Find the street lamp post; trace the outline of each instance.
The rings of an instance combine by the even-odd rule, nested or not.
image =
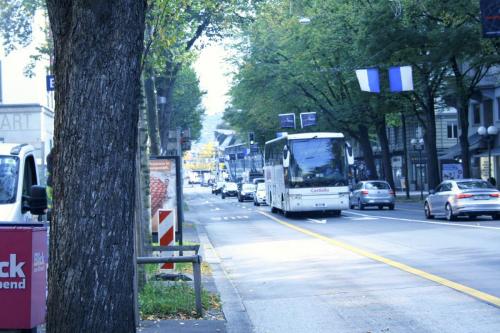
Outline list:
[[[422,157],[422,152],[424,148],[424,142],[423,138],[418,139],[414,138],[410,141],[414,149],[415,150],[419,152],[419,165],[420,183],[421,181],[420,188],[420,200],[423,200],[423,184],[424,180],[423,179],[422,166],[423,162]]]
[[[491,175],[491,141],[495,138],[499,131],[497,127],[492,125],[487,128],[484,126],[480,126],[477,131],[478,134],[482,136],[486,140],[487,144],[488,154],[488,180],[491,180],[492,176]]]

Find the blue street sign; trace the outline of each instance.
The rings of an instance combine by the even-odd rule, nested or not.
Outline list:
[[[280,123],[282,128],[295,128],[295,115],[294,113],[290,113],[288,114],[279,114]]]
[[[301,127],[303,128],[309,126],[315,126],[317,123],[316,112],[309,112],[305,113],[301,113],[300,115],[301,123]]]
[[[287,135],[289,133],[285,132],[277,132],[276,135],[277,138],[279,138]]]
[[[46,85],[47,91],[54,91],[55,89],[55,76],[53,75],[47,75],[46,78]]]
[[[500,37],[500,0],[480,0],[481,18],[482,25],[483,31],[483,37],[489,38]]]

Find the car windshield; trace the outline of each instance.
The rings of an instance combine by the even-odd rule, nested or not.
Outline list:
[[[317,138],[313,139],[299,139],[291,141],[292,156],[289,171],[289,176],[291,187],[306,187],[329,186],[343,186],[347,185],[347,171],[345,154],[344,149],[344,140],[331,138]]]
[[[243,184],[242,189],[242,190],[247,191],[251,191],[255,190],[255,186],[252,184]]]
[[[465,181],[457,182],[457,184],[458,188],[462,190],[475,189],[495,189],[495,187],[488,182],[479,180],[477,181]]]
[[[371,190],[369,189],[379,190],[383,190],[390,189],[390,187],[387,183],[383,182],[369,182],[365,184],[365,188]]]
[[[0,204],[13,203],[15,200],[17,185],[18,173],[19,165],[19,161],[17,157],[4,156],[0,156]]]
[[[265,183],[261,183],[257,184],[257,191],[260,191],[265,190]]]

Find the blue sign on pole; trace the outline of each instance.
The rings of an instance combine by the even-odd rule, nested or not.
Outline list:
[[[280,124],[282,128],[294,128],[296,127],[295,120],[295,114],[293,113],[289,113],[287,114],[279,114]]]
[[[500,37],[500,0],[480,0],[481,19],[483,31],[483,37],[489,38]]]
[[[46,78],[46,85],[47,91],[54,91],[55,89],[55,76],[53,75],[47,75]]]
[[[276,135],[277,138],[279,138],[287,135],[289,133],[285,132],[277,132]]]
[[[300,114],[301,124],[301,128],[303,128],[309,126],[313,126],[317,125],[317,123],[316,112],[305,112],[307,113],[302,113]]]

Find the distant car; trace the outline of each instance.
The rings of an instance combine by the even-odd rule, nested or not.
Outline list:
[[[238,191],[238,200],[239,202],[243,202],[245,200],[253,200],[256,187],[254,184],[253,184],[246,183],[242,184]]]
[[[212,185],[212,193],[217,195],[217,194],[221,193],[222,189],[224,185],[224,182],[218,181],[219,182],[214,182]]]
[[[238,193],[238,188],[236,183],[232,182],[226,182],[223,187],[221,193],[222,199],[224,199],[227,197],[237,197]]]
[[[426,199],[424,205],[424,210],[426,218],[431,219],[438,215],[443,216],[450,221],[455,220],[460,216],[476,217],[482,215],[486,215],[490,216],[494,219],[500,219],[500,192],[492,185],[488,182],[480,179],[463,179],[459,180],[448,180],[444,181],[434,190],[429,191],[429,195]]]
[[[261,182],[256,185],[256,189],[254,193],[254,205],[256,206],[265,205],[266,203],[266,190],[265,183],[263,182]]]
[[[357,184],[356,185],[350,195],[350,208],[358,207],[361,210],[368,206],[376,206],[380,209],[387,207],[391,210],[393,210],[395,206],[395,194],[388,183],[385,181],[378,180],[374,181],[362,181]]]
[[[265,183],[265,178],[256,178],[254,179],[253,179],[252,183],[256,185],[260,183]]]

